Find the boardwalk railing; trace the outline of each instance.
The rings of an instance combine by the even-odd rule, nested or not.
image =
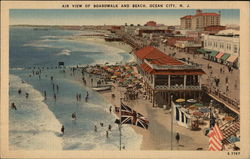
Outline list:
[[[205,85],[203,85],[202,88],[202,90],[209,94],[213,95],[214,96],[222,101],[226,104],[226,106],[230,107],[232,109],[236,110],[238,113],[240,110],[239,102],[234,100],[219,92],[210,88]]]

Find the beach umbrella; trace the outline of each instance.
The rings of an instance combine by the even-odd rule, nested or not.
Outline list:
[[[195,110],[197,109],[197,107],[193,105],[192,105],[188,107],[188,109]]]
[[[197,111],[192,113],[194,114],[192,115],[199,117],[200,117],[205,114],[202,112]]]
[[[185,102],[185,99],[180,99],[182,98],[178,99],[177,98],[176,102],[179,103]]]
[[[203,107],[204,105],[200,103],[195,103],[194,105],[198,107]]]
[[[240,140],[241,139],[232,135],[228,140],[231,144],[232,143],[239,142]]]
[[[191,103],[195,103],[198,102],[194,99],[188,99],[187,102]]]
[[[199,111],[203,113],[207,113],[211,111],[210,110],[209,108],[200,108]]]
[[[117,76],[111,76],[112,80],[113,79],[117,78]]]
[[[224,119],[228,121],[234,120],[234,118],[230,116],[225,116]]]
[[[121,72],[114,72],[114,75],[117,76],[121,75]]]

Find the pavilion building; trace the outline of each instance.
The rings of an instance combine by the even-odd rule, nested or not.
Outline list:
[[[157,106],[161,107],[164,105],[170,107],[171,100],[170,102],[171,95],[173,95],[173,99],[183,98],[184,99],[195,99],[199,101],[201,98],[202,89],[201,84],[201,76],[206,73],[202,69],[201,65],[196,64],[189,61],[181,61],[169,56],[157,49],[151,46],[147,46],[139,50],[134,53],[137,61],[137,68],[139,73],[143,76],[144,80],[144,84],[146,91],[146,93],[151,101],[153,106]]]

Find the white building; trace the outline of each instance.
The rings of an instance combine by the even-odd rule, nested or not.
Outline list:
[[[220,31],[218,34],[214,35],[205,35],[203,36],[204,44],[204,49],[212,51],[210,59],[217,62],[228,65],[239,67],[240,47],[240,43],[239,32],[234,30],[222,30],[224,31]]]

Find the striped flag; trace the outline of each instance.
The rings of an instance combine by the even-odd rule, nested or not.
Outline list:
[[[223,146],[221,141],[224,139],[222,138],[224,138],[222,133],[220,129],[216,123],[215,125],[210,131],[208,135],[210,137],[209,140],[209,151],[220,151],[222,150],[222,146]]]
[[[132,124],[145,129],[148,129],[149,121],[141,114],[132,109],[128,106],[122,103],[121,104],[121,119],[120,117],[121,124]]]

